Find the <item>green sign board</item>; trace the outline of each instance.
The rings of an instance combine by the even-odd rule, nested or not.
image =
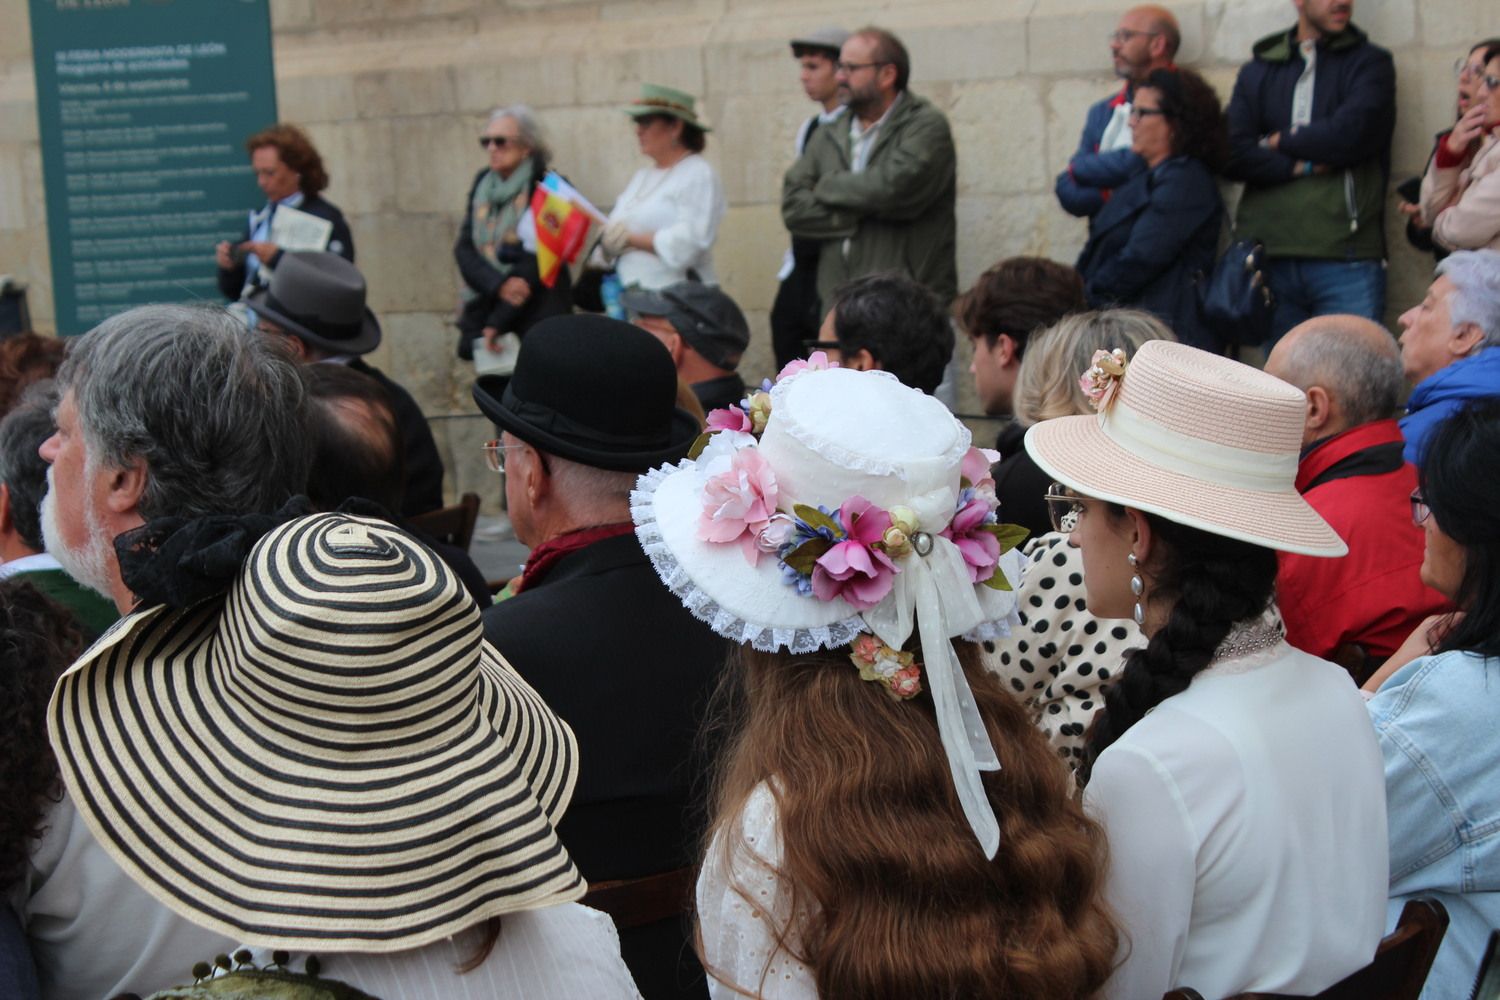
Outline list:
[[[84,333],[104,318],[135,305],[152,302],[220,301],[213,253],[216,242],[241,238],[249,210],[262,204],[243,144],[246,137],[276,120],[269,0],[30,0],[30,11],[57,330],[60,334]]]

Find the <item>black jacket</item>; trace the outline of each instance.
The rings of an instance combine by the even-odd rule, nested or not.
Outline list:
[[[403,444],[403,464],[405,479],[401,516],[410,517],[443,507],[443,485],[444,466],[429,425],[419,406],[407,390],[380,371],[358,358],[349,361],[349,367],[375,379],[387,390]]]
[[[541,282],[535,254],[520,252],[509,276],[501,273],[475,247],[472,236],[474,191],[489,170],[487,166],[476,174],[466,201],[464,219],[453,248],[454,257],[464,282],[477,296],[464,305],[458,318],[459,329],[470,341],[487,326],[493,326],[503,332],[523,333],[541,319],[572,312],[571,276],[566,264],[560,267],[556,284],[549,289]],[[521,277],[531,287],[531,297],[519,309],[504,302],[497,294],[508,276]],[[544,162],[533,160],[533,183],[528,192],[529,199],[547,169]]]
[[[634,534],[605,539],[563,557],[537,584],[484,611],[485,636],[573,730],[578,741],[581,768],[575,792],[557,832],[586,879],[592,881],[643,877],[693,864],[703,829],[703,786],[709,761],[696,742],[707,704],[730,652],[730,643],[699,622],[660,581]],[[646,998],[706,995],[700,971],[692,988],[674,988],[682,971],[696,967],[684,922],[662,921],[673,926],[651,925],[622,933],[623,955]]]
[[[328,249],[353,263],[355,256],[352,234],[344,215],[338,207],[316,195],[306,195],[297,209],[333,223]],[[246,264],[242,261],[231,269],[218,269],[218,282],[221,293],[229,300],[236,301],[240,299],[247,276]],[[245,230],[240,239],[240,243],[250,239],[248,219]],[[279,252],[270,263],[273,268],[280,256]]]
[[[1212,271],[1224,210],[1213,174],[1200,159],[1178,155],[1134,176],[1117,189],[1094,218],[1089,239],[1078,259],[1077,268],[1084,279],[1089,304],[1097,309],[1115,306],[1142,309],[1157,315],[1184,343],[1215,352],[1221,348],[1217,337],[1199,321],[1197,278]]]

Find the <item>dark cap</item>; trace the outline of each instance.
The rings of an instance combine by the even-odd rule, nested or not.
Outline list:
[[[694,281],[682,281],[655,291],[632,289],[621,297],[624,308],[637,315],[666,318],[694,350],[716,367],[734,370],[749,343],[750,331],[744,314],[732,299],[719,288]]]

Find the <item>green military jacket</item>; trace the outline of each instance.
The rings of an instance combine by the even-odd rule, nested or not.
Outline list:
[[[903,272],[935,293],[946,304],[957,295],[956,240],[956,152],[948,120],[930,101],[905,91],[878,132],[864,172],[854,173],[848,119],[818,129],[784,179],[782,202],[783,221],[793,236],[821,242],[817,287],[823,310],[829,307],[834,289],[848,280],[888,269]]]

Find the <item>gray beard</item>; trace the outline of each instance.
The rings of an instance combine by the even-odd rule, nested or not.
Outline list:
[[[68,547],[58,523],[52,472],[50,465],[47,472],[48,490],[42,501],[40,510],[45,551],[52,555],[73,580],[110,600],[114,599],[109,559],[112,540],[107,537],[104,527],[92,510],[85,504],[84,513],[88,542],[81,548]]]

